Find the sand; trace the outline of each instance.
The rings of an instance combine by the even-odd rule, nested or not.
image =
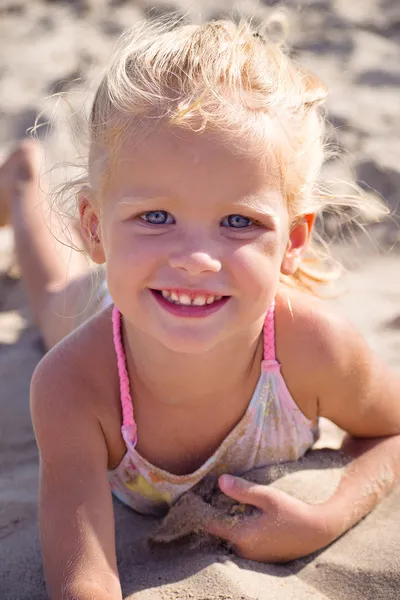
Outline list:
[[[284,565],[264,565],[246,561],[201,533],[202,517],[211,498],[212,510],[221,510],[221,501],[210,488],[197,490],[180,502],[165,521],[142,517],[115,502],[118,561],[124,597],[152,600],[312,600],[395,599],[400,597],[400,487],[363,521],[328,548],[312,556]],[[318,2],[289,2],[288,6],[301,6],[295,13],[292,37],[296,56],[319,75],[330,88],[329,114],[334,127],[333,140],[343,151],[347,162],[331,161],[326,170],[327,177],[347,177],[353,174],[372,193],[382,194],[394,214],[400,199],[400,110],[400,6],[397,0],[322,0]],[[221,0],[161,2],[148,3],[144,1],[78,0],[67,2],[44,0],[1,0],[0,10],[0,160],[39,118],[38,134],[46,149],[46,169],[71,156],[72,143],[65,127],[57,128],[53,119],[65,118],[69,125],[79,125],[78,115],[67,118],[65,110],[54,99],[44,100],[53,91],[73,91],[72,105],[79,108],[90,97],[84,84],[88,75],[97,76],[120,30],[144,15],[160,14],[169,10],[188,10],[197,19],[230,13],[235,3]],[[29,379],[43,352],[40,337],[29,315],[22,283],[6,275],[12,260],[12,238],[10,230],[0,230],[0,600],[44,600],[46,596],[36,522],[38,473],[38,457],[29,415]],[[348,267],[344,294],[334,303],[345,314],[363,331],[371,345],[393,368],[400,368],[400,240],[398,224],[394,218],[368,228],[370,239],[357,235],[339,240],[333,249]],[[335,452],[320,449],[312,453],[291,472],[264,470],[248,476],[277,486],[310,502],[320,501],[332,494],[344,468]],[[319,448],[338,448],[341,432],[326,422]],[[244,0],[238,4],[244,14],[262,16],[268,3]],[[329,222],[330,231],[337,235],[337,224]],[[195,506],[197,519],[192,518]]]

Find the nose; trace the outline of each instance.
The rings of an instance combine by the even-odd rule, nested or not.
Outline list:
[[[169,263],[173,268],[184,271],[191,276],[197,276],[203,273],[218,273],[221,269],[222,265],[220,260],[212,255],[215,254],[203,248],[194,247],[194,244],[189,242],[189,244],[182,244],[182,246],[171,254],[169,258]]]

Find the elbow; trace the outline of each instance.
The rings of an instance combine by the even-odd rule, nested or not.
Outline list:
[[[400,432],[378,437],[361,437],[349,435],[345,436],[340,449],[347,456],[354,459],[361,455],[366,453],[383,444],[385,446],[389,449],[390,447],[390,452],[396,454],[400,451]]]
[[[107,578],[107,581],[96,583],[87,580],[83,581],[81,579],[67,582],[63,585],[61,589],[50,591],[49,596],[50,600],[123,600],[119,580],[114,574],[111,578]]]

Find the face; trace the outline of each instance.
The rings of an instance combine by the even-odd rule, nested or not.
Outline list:
[[[99,240],[96,247],[92,247],[92,256],[96,262],[106,261],[108,287],[113,300],[124,316],[128,326],[141,330],[171,350],[188,353],[200,353],[228,340],[238,339],[251,330],[260,332],[266,312],[276,293],[283,261],[290,246],[289,223],[276,172],[266,159],[253,158],[250,145],[239,154],[225,134],[207,131],[201,134],[184,130],[165,127],[156,130],[136,146],[128,142],[119,150],[113,175],[102,196],[99,215],[89,207],[82,211],[84,228],[89,222],[96,227]]]

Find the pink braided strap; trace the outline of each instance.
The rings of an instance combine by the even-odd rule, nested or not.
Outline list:
[[[275,364],[276,363],[275,346],[275,302],[273,302],[269,308],[266,317],[264,325],[264,364],[271,362]]]
[[[121,333],[122,323],[122,315],[116,306],[114,306],[112,315],[113,331],[113,337],[117,360],[120,384],[120,391],[123,420],[123,427],[129,426],[134,428],[134,436],[136,439],[136,426],[133,413],[133,406],[130,391],[130,386],[126,363],[126,358],[123,346]]]
[[[121,328],[122,322],[122,315],[116,306],[114,306],[112,315],[114,347],[115,347],[120,384],[120,391],[123,420],[123,427],[132,427],[135,440],[136,438],[136,426],[134,418],[132,401],[130,391],[130,386],[126,363],[126,358],[122,342]],[[274,315],[275,303],[273,302],[268,310],[264,325],[263,335],[264,337],[264,347],[263,370],[269,370],[275,367],[279,368],[279,363],[277,363],[275,353],[275,320]]]

